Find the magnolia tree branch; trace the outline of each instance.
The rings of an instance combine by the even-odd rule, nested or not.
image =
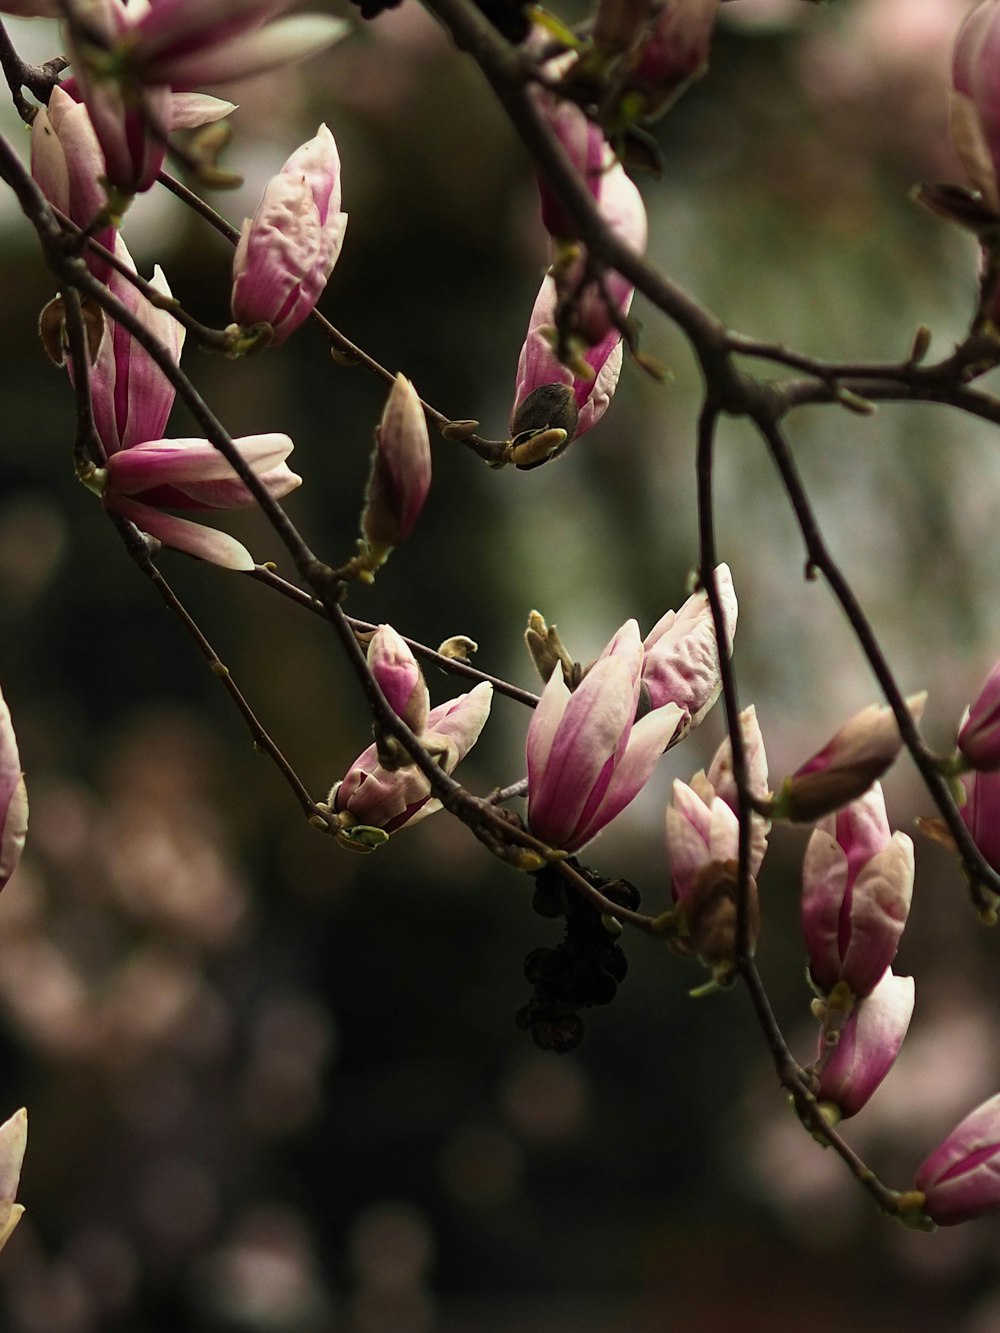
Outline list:
[[[737,876],[737,920],[734,964],[750,995],[756,1018],[767,1043],[779,1082],[790,1094],[799,1117],[816,1138],[834,1149],[883,1211],[895,1215],[900,1194],[886,1187],[825,1118],[805,1071],[793,1057],[776,1018],[754,958],[754,941],[750,938],[749,917],[751,823],[753,807],[740,714],[736,676],[730,656],[726,650],[726,624],[716,576],[718,563],[713,488],[715,434],[719,411],[709,400],[703,407],[698,426],[697,468],[700,578],[709,598],[719,651],[720,673],[738,795],[739,853]]]
[[[568,348],[578,306],[589,289],[603,295],[610,321],[640,363],[636,330],[612,298],[610,279],[619,273],[682,330],[701,369],[706,392],[697,432],[698,573],[711,615],[731,751],[738,835],[735,860],[715,859],[707,868],[724,870],[735,916],[722,982],[738,976],[746,988],[780,1080],[809,1132],[836,1151],[884,1212],[907,1215],[914,1201],[887,1188],[829,1124],[828,1105],[819,1101],[821,1063],[803,1069],[789,1050],[755,961],[756,903],[753,823],[764,806],[750,784],[754,754],[744,738],[719,561],[713,489],[717,424],[722,414],[748,418],[765,442],[806,545],[807,577],[823,574],[893,712],[902,736],[960,854],[977,908],[995,919],[1000,879],[980,852],[956,805],[938,759],[927,749],[860,601],[827,547],[782,428],[782,420],[797,406],[825,403],[868,414],[878,401],[934,402],[1000,425],[1000,398],[970,385],[1000,361],[1000,347],[983,312],[994,288],[986,283],[968,337],[937,364],[922,364],[931,335],[920,329],[908,357],[900,362],[830,362],[729,330],[715,315],[617,234],[539,107],[538,86],[562,92],[533,57],[505,40],[470,0],[423,0],[425,6],[477,62],[548,186],[575,225],[586,259],[575,285],[560,294],[554,310],[560,355]],[[10,185],[38,235],[47,262],[62,290],[54,309],[70,358],[76,403],[74,458],[84,480],[107,463],[91,401],[92,311],[119,324],[152,359],[258,505],[294,563],[302,586],[281,578],[269,564],[248,571],[254,579],[328,622],[365,696],[379,746],[387,738],[426,780],[426,790],[491,852],[524,873],[555,872],[597,912],[659,938],[687,928],[675,875],[678,910],[653,917],[614,902],[614,889],[529,830],[503,803],[528,794],[525,779],[480,798],[454,779],[433,747],[391,706],[362,641],[379,627],[347,615],[343,605],[355,561],[338,571],[319,558],[178,364],[176,354],[90,272],[81,256],[87,246],[154,305],[169,312],[206,347],[229,352],[241,327],[207,329],[89,234],[108,219],[104,210],[83,230],[51,206],[10,145],[0,138],[0,177]],[[229,694],[259,748],[270,756],[312,824],[332,833],[338,816],[312,797],[257,717],[210,642],[153,563],[150,542],[130,521],[110,515],[131,556],[181,623]],[[45,102],[65,61],[32,68],[21,61],[0,24],[0,61],[19,112],[29,121],[34,111],[21,94],[25,86]],[[455,421],[420,401],[426,419],[494,467],[511,461],[513,441],[482,439],[474,421]],[[405,639],[412,652],[445,671],[482,683],[531,709],[539,697],[479,670],[466,661]],[[360,365],[387,385],[396,383],[392,373],[313,310],[337,362]],[[163,172],[159,181],[233,245],[241,233],[188,187]],[[741,359],[765,362],[797,376],[766,380],[743,370]],[[833,1049],[841,1031],[824,1017],[824,1038]],[[859,987],[842,1016],[872,998]],[[79,23],[68,0],[61,4],[71,24]],[[244,317],[242,331],[268,327]],[[698,721],[692,705],[683,723]],[[98,41],[109,56],[118,48]]]
[[[508,441],[485,440],[474,432],[475,422],[457,422],[421,399],[425,415],[445,437],[466,445],[491,466],[502,466],[506,459]],[[396,376],[336,328],[318,309],[313,309],[310,319],[324,332],[331,346],[331,352],[340,364],[361,366],[391,387]],[[234,246],[239,242],[240,231],[187,186],[166,172],[160,172],[159,181],[192,209]]]
[[[537,706],[538,696],[507,681],[476,668],[465,659],[452,657],[408,637],[402,636],[408,647],[419,657],[443,671],[477,683],[489,683],[495,691],[531,708]],[[320,601],[294,584],[284,579],[267,565],[259,565],[247,575],[322,618],[326,617],[325,609]],[[371,634],[378,628],[376,624],[348,616],[348,622],[355,634]]]
[[[58,83],[59,76],[69,63],[64,57],[59,56],[40,65],[33,65],[23,61],[13,44],[4,23],[0,20],[0,63],[16,109],[23,120],[30,123],[36,112],[36,108],[24,98],[22,89],[27,88],[39,102],[47,103],[53,87]]]
[[[51,208],[8,144],[0,138],[0,176],[12,186],[25,213],[35,227],[51,268],[59,279],[89,295],[147,351],[188,406],[210,443],[224,456],[257,501],[322,606],[364,690],[372,716],[385,733],[398,740],[427,779],[434,796],[496,854],[529,870],[551,861],[561,876],[600,910],[649,932],[655,928],[654,919],[614,904],[565,861],[565,856],[516,826],[491,802],[475,797],[447,774],[388,703],[371,671],[339,601],[345,589],[333,570],[315,556],[287,515],[233,445],[233,441],[166,348],[122,303],[89,273],[82,261],[65,253],[66,238]],[[519,852],[529,854],[526,862]]]
[[[213,674],[223,686],[246,723],[255,747],[269,756],[283,777],[306,815],[315,827],[326,826],[326,820],[292,766],[262,724],[225,665],[201,629],[151,558],[149,541],[133,523],[111,513],[110,517],[134,563],[151,582],[167,607],[179,620],[208,663]]]
[[[987,862],[975,844],[933,756],[924,744],[897,682],[882,652],[870,623],[848,581],[829,551],[780,426],[765,417],[757,423],[782,482],[798,523],[807,552],[809,567],[822,573],[848,620],[854,634],[895,716],[902,738],[913,759],[930,794],[941,813],[965,865],[974,902],[981,913],[994,913],[996,908],[996,895],[1000,894],[1000,877]]]

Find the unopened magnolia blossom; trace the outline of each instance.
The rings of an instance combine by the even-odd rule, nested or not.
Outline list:
[[[617,632],[574,692],[569,691],[561,671],[552,671],[532,719],[527,735],[528,821],[531,831],[554,847],[574,851],[582,847],[630,803],[645,784],[684,716],[680,707],[671,701],[635,721],[640,697],[643,650],[636,621],[630,620]]]
[[[794,821],[811,822],[839,809],[861,796],[893,763],[903,745],[895,716],[889,706],[873,704],[862,710],[849,720],[820,751],[804,764],[786,781],[778,799],[781,812]],[[926,692],[908,697],[906,705],[915,722],[920,720],[926,701]]]
[[[424,409],[412,383],[401,374],[396,379],[388,398],[378,427],[361,526],[372,559],[375,564],[409,537],[422,511],[431,483],[431,450]]]
[[[175,399],[175,388],[147,351],[116,321],[106,318],[104,336],[90,374],[91,398],[96,429],[108,456],[124,449],[162,437]],[[175,364],[179,364],[186,331],[170,313],[155,306],[115,269],[106,276],[109,290],[166,349]],[[167,297],[171,289],[158,265],[149,284]],[[121,236],[116,237],[115,255],[134,271],[134,264]],[[66,364],[72,376],[72,361]]]
[[[938,1225],[951,1225],[982,1217],[1000,1210],[1000,1094],[997,1094],[970,1113],[922,1163],[916,1174],[916,1187],[924,1196],[922,1207],[927,1216]]]
[[[719,9],[720,0],[659,0],[654,6],[645,32],[634,53],[626,84],[629,111],[636,116],[646,120],[663,113],[689,84],[703,75],[707,67],[711,35]]]
[[[685,715],[681,731],[675,740],[700,723],[717,699],[721,688],[719,657],[715,628],[707,593],[702,589],[695,593],[676,611],[668,611],[657,623],[643,641],[644,655],[641,678],[654,708],[668,702],[676,703]],[[726,631],[726,653],[731,654],[737,620],[738,608],[729,567],[722,563],[715,572]]]
[[[232,311],[237,324],[246,327],[265,323],[271,326],[270,344],[279,346],[309,316],[324,289],[342,248],[348,215],[341,211],[340,159],[333,136],[324,123],[314,137],[294,152],[268,184],[253,219],[245,219],[233,261]]]
[[[14,729],[9,709],[0,692],[0,890],[13,874],[20,860],[26,837],[28,813],[27,796]]]
[[[830,1123],[855,1115],[867,1102],[888,1073],[897,1057],[909,1025],[914,1005],[915,992],[913,977],[898,977],[888,969],[868,996],[857,1003],[839,1034],[839,1039],[832,1049],[826,1045],[826,1030],[821,1038],[816,1094]]]
[[[0,1250],[4,1247],[24,1213],[24,1207],[15,1201],[27,1142],[27,1110],[21,1108],[0,1125]]]
[[[429,696],[423,674],[410,648],[390,625],[380,625],[368,645],[367,659],[369,667],[389,705],[418,737],[426,730],[429,713]]]
[[[823,821],[810,838],[803,868],[802,918],[812,980],[824,992],[843,982],[857,998],[870,994],[894,959],[909,910],[914,878],[913,843],[904,832],[890,833],[881,786],[876,782],[865,795]]]
[[[510,432],[521,453],[513,459],[519,466],[531,466],[556,453],[593,426],[606,411],[618,381],[623,357],[620,327],[632,306],[633,286],[617,272],[599,268],[592,273],[585,248],[575,242],[576,226],[545,181],[539,180],[544,224],[556,241],[553,267],[544,279],[533,308],[518,364]],[[578,107],[541,92],[536,99],[552,130],[588,188],[603,219],[611,232],[641,255],[646,248],[647,216],[643,200],[600,130]],[[550,435],[564,430],[565,438]]]
[[[31,127],[31,169],[33,177],[48,200],[80,228],[88,228],[106,206],[106,193],[100,182],[105,170],[103,154],[86,108],[60,86],[52,88],[48,107],[39,107]],[[106,281],[110,266],[89,248],[83,251],[83,257],[96,277]],[[115,249],[115,229],[109,224],[94,234],[94,239],[109,249]]]
[[[701,770],[691,778],[690,789],[711,809],[716,798],[721,798],[737,816],[739,809],[738,789],[733,770],[732,742],[728,734],[718,748],[707,772]],[[738,716],[750,795],[760,802],[768,798],[768,765],[764,742],[755,708],[752,704]],[[757,876],[766,851],[770,822],[756,811],[751,815],[749,868],[752,878]]]
[[[1000,768],[1000,663],[994,666],[975,701],[971,705],[961,725],[957,740],[958,751],[969,766],[978,770],[991,770]]]
[[[959,811],[978,849],[991,867],[1000,873],[1000,769],[987,772],[977,772],[963,775],[960,780],[965,791],[966,800],[959,807]]]

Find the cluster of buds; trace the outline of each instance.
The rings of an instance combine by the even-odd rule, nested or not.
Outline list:
[[[876,782],[867,793],[825,820],[812,832],[803,867],[802,921],[809,963],[809,977],[819,997],[813,1008],[822,1023],[819,1054],[814,1067],[817,1094],[830,1123],[858,1113],[893,1065],[907,1031],[914,1003],[913,978],[896,976],[890,971],[909,910],[913,887],[914,863],[912,841],[902,832],[891,834],[881,787]]]
[[[122,324],[94,310],[89,380],[94,422],[108,465],[85,469],[80,478],[101,497],[105,508],[131,521],[158,542],[228,568],[250,570],[255,562],[244,546],[227,535],[176,516],[166,511],[238,508],[256,503],[255,496],[226,460],[204,439],[167,439],[164,435],[176,392],[162,366]],[[333,265],[343,233],[344,217],[339,208],[339,160],[332,136],[323,126],[317,136],[296,152],[268,188],[257,218],[245,226],[235,263],[234,311],[256,323],[256,340],[282,341],[311,310]],[[80,228],[101,220],[98,138],[83,106],[57,87],[48,113],[40,113],[33,124],[32,170],[44,194]],[[105,227],[98,235],[112,246],[119,268],[95,253],[90,256],[91,270],[177,366],[185,332],[169,311],[170,288],[158,267],[149,286],[165,301],[154,305],[121,270],[136,272],[123,238]],[[285,461],[293,446],[286,435],[264,434],[233,441],[236,451],[270,497],[280,499],[301,482]],[[51,341],[55,358],[63,360],[61,325]],[[414,522],[413,485],[406,481],[407,517]],[[61,324],[61,303],[56,301],[55,325]],[[387,485],[382,489],[398,499],[398,491]],[[51,307],[42,326],[53,323]]]
[[[390,835],[423,819],[440,808],[440,802],[432,796],[431,780],[416,766],[405,749],[381,736],[353,762],[344,779],[334,785],[321,809],[332,821],[339,843],[350,850],[368,852],[386,841]],[[382,625],[373,635],[368,648],[368,665],[389,707],[408,726],[425,751],[435,758],[443,771],[449,775],[475,744],[488,718],[492,700],[492,685],[483,681],[469,692],[430,710],[423,675],[407,643],[388,625]]]
[[[252,506],[257,500],[220,452],[204,439],[168,439],[163,437],[176,389],[150,354],[119,322],[105,319],[103,333],[90,373],[91,401],[96,429],[107,459],[105,466],[87,468],[80,478],[99,496],[107,510],[130,521],[161,544],[227,568],[249,571],[255,563],[248,550],[231,536],[166,512],[172,509],[203,511]],[[285,434],[262,434],[232,441],[236,450],[270,496],[280,499],[302,481],[284,462],[294,446]],[[179,364],[184,331],[168,312],[154,305],[117,270],[108,272],[108,289]],[[135,271],[123,239],[116,237],[115,253],[119,260]],[[169,297],[167,282],[157,267],[151,286]]]
[[[591,428],[607,409],[619,377],[622,360],[622,337],[634,290],[628,280],[596,263],[578,239],[576,225],[546,181],[540,180],[542,220],[553,241],[553,263],[536,298],[518,364],[511,421],[512,459],[520,467],[533,467],[560,452],[572,440]],[[584,183],[609,230],[639,254],[646,250],[647,218],[641,195],[618,161],[602,130],[574,103],[542,91],[535,101],[555,139]]]
[[[634,799],[650,777],[661,754],[677,742],[703,718],[719,694],[720,670],[714,627],[704,591],[694,594],[678,612],[667,612],[643,642],[634,619],[623,625],[586,672],[576,668],[554,634],[536,614],[529,623],[528,644],[547,682],[527,735],[528,823],[533,833],[553,847],[573,853],[587,843]],[[727,652],[735,631],[737,608],[728,567],[722,565],[716,572],[726,617]]]

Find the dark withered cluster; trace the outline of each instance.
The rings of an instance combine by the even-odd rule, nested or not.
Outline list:
[[[524,975],[534,988],[531,999],[517,1013],[514,1020],[522,1030],[529,1030],[539,1048],[564,1053],[574,1049],[582,1039],[586,1027],[579,1011],[590,1006],[610,1004],[627,972],[628,961],[619,943],[617,925],[571,888],[553,867],[547,866],[537,873],[533,909],[547,919],[565,918],[564,938],[556,947],[532,949],[525,960]],[[607,881],[573,861],[574,867],[610,900],[635,911],[641,898],[635,886],[624,880]]]

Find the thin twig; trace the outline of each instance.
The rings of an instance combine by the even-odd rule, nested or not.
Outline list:
[[[319,809],[292,766],[257,717],[253,709],[208,639],[152,560],[147,540],[135,525],[117,515],[109,514],[133,561],[154,586],[165,604],[177,617],[208,663],[213,673],[226,690],[246,724],[255,747],[269,756],[288,785],[306,815],[316,827],[329,822]]]
[[[311,312],[311,319],[325,334],[332,348],[347,362],[359,364],[391,387],[397,377],[335,327],[317,308]],[[158,181],[190,207],[233,245],[239,243],[240,231],[188,187],[168,173],[161,171]],[[472,449],[480,458],[495,467],[501,465],[506,455],[509,441],[488,440],[474,433],[445,437],[457,440]],[[428,419],[442,432],[454,421],[421,398],[421,404]]]
[[[403,636],[405,642],[415,654],[445,672],[476,682],[488,682],[496,692],[532,708],[538,705],[538,696],[530,692],[477,668],[467,661],[449,657],[411,638]],[[321,617],[326,619],[326,611],[319,600],[283,578],[266,565],[257,565],[247,576],[271,588]],[[369,634],[377,629],[379,625],[348,616],[348,622],[356,634]]]

